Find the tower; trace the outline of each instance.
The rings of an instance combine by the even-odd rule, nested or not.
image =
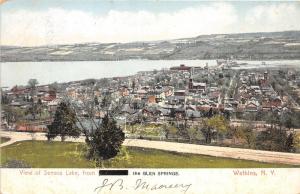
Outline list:
[[[189,89],[193,89],[193,81],[191,77],[189,80]]]
[[[264,79],[265,81],[268,80],[268,72],[266,72],[268,71],[264,72]]]

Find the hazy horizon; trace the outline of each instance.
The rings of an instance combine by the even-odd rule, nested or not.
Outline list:
[[[243,34],[248,34],[265,33],[272,33],[289,32],[300,32],[300,30],[287,30],[285,31],[281,31],[263,32],[260,31],[256,32],[250,32],[240,33],[242,32],[234,33],[225,33],[213,34],[215,33],[209,34],[204,34],[196,36],[190,37],[185,37],[173,39],[163,39],[159,40],[139,41],[119,42],[106,42],[108,43],[100,42],[77,42],[65,44],[49,44],[45,45],[29,46],[8,45],[2,45],[4,44],[0,45],[6,47],[38,47],[55,46],[66,45],[83,44],[116,44],[131,43],[148,42],[153,42],[168,41],[177,40],[194,38],[197,37],[202,36],[219,35],[226,35]]]

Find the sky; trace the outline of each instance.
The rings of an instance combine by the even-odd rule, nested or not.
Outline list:
[[[122,0],[118,1],[92,0],[8,0],[1,4],[1,45],[24,46],[35,46],[57,44],[67,44],[91,42],[98,42],[102,43],[119,42],[148,41],[194,37],[199,35],[212,34],[257,32],[285,31],[290,30],[300,30],[300,2],[277,1],[255,2],[241,1],[237,2],[225,1],[208,2],[204,1],[164,1],[154,0],[142,1],[134,0],[126,1]]]

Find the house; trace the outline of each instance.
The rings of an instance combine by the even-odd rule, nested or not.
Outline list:
[[[69,89],[67,92],[67,95],[71,98],[76,99],[78,94],[75,89],[71,88],[73,89]]]
[[[59,99],[53,99],[53,100],[48,102],[47,107],[48,105],[48,111],[51,112],[55,112],[61,100]]]
[[[164,108],[160,108],[159,111],[160,111],[160,115],[164,117],[169,117],[171,112],[171,110],[169,109]]]
[[[119,95],[123,97],[126,96],[130,95],[129,94],[129,91],[127,87],[125,86],[124,86],[120,88],[119,91]]]
[[[201,117],[201,113],[199,111],[195,110],[186,110],[186,112],[185,113],[188,118],[193,119],[200,118]]]
[[[161,115],[161,112],[157,107],[149,106],[147,107],[146,107],[142,109],[142,113],[144,116],[151,117],[157,116]]]
[[[259,86],[255,85],[251,85],[249,89],[248,88],[248,92],[254,95],[261,95],[262,93]]]
[[[28,88],[21,87],[15,86],[10,90],[14,95],[26,94],[24,93],[29,93],[30,89]]]
[[[186,100],[185,96],[170,96],[166,98],[165,103],[168,104],[172,105],[185,104],[185,100]]]
[[[249,80],[251,84],[255,84],[256,82],[256,78],[255,73],[250,73],[249,78]]]
[[[175,115],[177,118],[184,118],[185,116],[185,107],[184,106],[180,106],[174,109]]]
[[[186,91],[184,90],[178,90],[174,92],[174,96],[185,96],[186,95]]]
[[[129,104],[125,104],[122,110],[121,111],[122,113],[126,113],[131,115],[137,112],[137,111],[129,106]]]
[[[277,107],[281,107],[282,103],[282,101],[279,96],[273,96],[271,97],[270,98],[270,102],[271,106]]]
[[[190,106],[186,106],[186,113],[185,111],[186,116],[192,119],[196,118],[200,118],[201,117],[201,113],[198,111],[196,106],[194,105],[188,105]]]
[[[46,132],[47,130],[47,126],[43,124],[36,124],[25,123],[21,124],[17,124],[16,127],[16,131],[29,132]]]
[[[206,112],[211,111],[209,110],[213,108],[209,105],[207,104],[203,104],[205,105],[201,105],[197,106],[197,110],[202,112]]]
[[[259,105],[258,101],[254,100],[250,100],[246,102],[245,107],[245,111],[252,112],[256,112],[258,110],[259,106]]]
[[[139,90],[135,93],[137,93],[137,97],[141,99],[145,98],[148,93],[146,90],[141,90],[143,89]]]
[[[156,103],[156,97],[154,95],[150,95],[149,97],[148,95],[148,103],[152,104],[150,103]]]
[[[261,106],[263,111],[270,111],[272,108],[272,106],[268,98],[266,98],[262,100]]]
[[[164,89],[164,93],[165,97],[173,95],[173,88],[171,87],[165,87]]]
[[[157,103],[162,102],[165,98],[165,94],[163,90],[161,89],[155,89],[157,90],[152,90],[148,92],[148,101],[150,96],[154,96],[155,98],[155,102],[152,103]]]
[[[100,97],[101,96],[101,92],[96,90],[95,89],[94,94],[96,97]]]
[[[56,97],[56,92],[54,91],[47,91],[49,92],[45,95],[41,97],[42,102],[46,102],[46,103],[50,102],[55,99],[56,99],[57,95]]]
[[[217,102],[221,94],[221,92],[217,91],[212,91],[214,92],[210,92],[208,95],[209,99],[212,100],[216,101]]]
[[[246,93],[248,89],[246,84],[242,84],[238,89],[239,93]]]
[[[183,64],[182,64],[179,66],[171,67],[170,70],[175,71],[188,71],[188,73],[191,69],[191,67],[186,66]]]
[[[236,111],[238,113],[244,113],[245,111],[245,105],[243,104],[238,104]]]
[[[193,82],[193,81],[190,77],[189,82],[189,86],[188,84],[189,92],[196,93],[201,92],[201,93],[206,91],[206,83],[201,83]]]

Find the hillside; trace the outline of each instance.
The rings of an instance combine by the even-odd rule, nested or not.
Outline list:
[[[238,59],[266,60],[275,59],[300,59],[300,31],[288,31],[284,32],[256,33],[230,34],[202,35],[197,37],[181,39],[144,42],[120,43],[89,43],[62,45],[30,47],[1,46],[1,62],[18,61],[83,61],[106,60],[119,60],[138,59],[161,60],[184,59],[208,59],[227,58],[233,56]]]

